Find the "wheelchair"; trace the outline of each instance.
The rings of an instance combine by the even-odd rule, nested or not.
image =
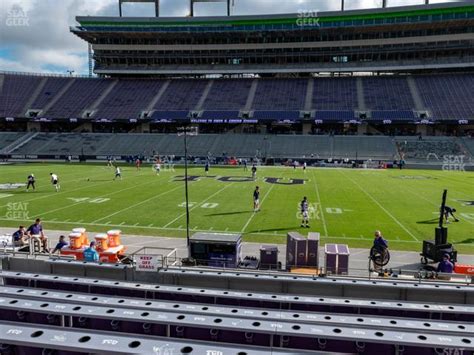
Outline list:
[[[385,248],[377,247],[373,246],[370,251],[369,262],[369,270],[371,270],[371,267],[370,262],[372,262],[374,266],[376,271],[381,271],[383,267],[387,265],[389,263],[390,259],[390,253],[388,249],[389,248]]]

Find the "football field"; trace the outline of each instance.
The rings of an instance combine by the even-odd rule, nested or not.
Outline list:
[[[241,168],[211,167],[208,177],[202,167],[190,167],[189,174],[190,231],[205,231],[243,233],[246,241],[266,243],[285,243],[287,231],[319,232],[324,242],[346,243],[353,247],[371,247],[374,230],[380,229],[388,240],[392,249],[421,251],[422,239],[433,239],[443,190],[448,189],[448,205],[457,209],[460,222],[449,224],[449,241],[455,244],[459,252],[474,254],[474,173],[415,170],[366,170],[310,168],[306,171],[285,167],[259,167],[256,181],[250,180],[250,171],[246,172]],[[137,171],[134,166],[122,166],[123,180],[114,180],[114,169],[98,164],[35,164],[0,165],[0,226],[16,227],[21,224],[29,225],[37,216],[42,218],[45,230],[67,230],[82,226],[93,232],[104,232],[113,228],[120,228],[124,233],[176,237],[184,237],[186,233],[185,194],[182,168],[162,172],[158,177],[148,165]],[[307,195],[310,205],[310,229],[300,228],[301,218],[298,203]],[[27,175],[35,173],[37,182],[36,191],[26,192],[24,186],[14,189],[8,184],[25,183]],[[254,214],[252,195],[256,185],[260,186],[261,211]],[[49,180],[51,171],[60,176],[61,191],[56,193]]]

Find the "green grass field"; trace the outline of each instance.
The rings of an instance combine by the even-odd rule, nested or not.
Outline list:
[[[455,172],[412,170],[385,170],[309,169],[305,174],[302,169],[259,167],[258,181],[220,181],[216,177],[248,177],[251,172],[244,172],[242,168],[212,168],[207,178],[202,167],[191,167],[188,174],[202,177],[189,183],[189,194],[192,231],[241,232],[247,241],[270,243],[285,243],[287,231],[319,231],[324,242],[343,242],[355,247],[370,247],[375,229],[382,230],[392,249],[421,251],[422,239],[433,239],[443,188],[449,189],[448,204],[457,209],[461,222],[449,224],[449,241],[455,243],[460,252],[474,254],[474,205],[468,203],[474,200],[474,174],[466,172]],[[124,233],[162,236],[185,237],[184,182],[178,177],[184,174],[182,169],[162,173],[157,177],[150,166],[145,166],[139,172],[132,166],[123,166],[123,181],[113,181],[114,170],[101,165],[36,164],[17,164],[0,166],[0,183],[24,183],[31,172],[37,177],[37,191],[26,193],[24,188],[13,190],[0,190],[0,225],[11,227],[29,223],[36,217],[42,217],[45,229],[67,230],[81,226],[96,233],[119,227]],[[301,229],[297,205],[303,196],[307,196],[311,205],[311,229]],[[254,213],[252,207],[252,192],[257,183],[261,188],[262,212]],[[62,190],[56,193],[49,182],[49,172],[59,174]],[[282,184],[269,183],[265,178],[279,178]],[[289,184],[291,179],[304,179],[304,184]]]

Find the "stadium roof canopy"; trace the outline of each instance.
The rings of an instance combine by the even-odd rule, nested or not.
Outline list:
[[[81,27],[73,27],[72,30],[86,29],[90,27],[95,28],[99,26],[120,28],[121,27],[133,26],[138,30],[142,27],[148,28],[157,26],[158,27],[166,26],[179,28],[182,26],[196,26],[200,27],[215,26],[221,26],[236,27],[250,25],[269,25],[290,24],[298,26],[296,20],[303,17],[319,18],[320,24],[341,21],[387,20],[394,19],[392,20],[415,16],[437,16],[474,11],[474,0],[467,1],[421,5],[381,8],[362,9],[356,10],[334,11],[315,12],[309,11],[305,13],[272,14],[268,15],[262,14],[255,15],[233,16],[191,17],[103,17],[77,16],[76,19]]]
[[[287,73],[306,73],[326,71],[371,71],[370,67],[389,71],[445,68],[473,66],[474,46],[474,1],[385,8],[326,12],[265,15],[201,17],[77,17],[78,25],[70,30],[93,46],[97,74],[135,74],[173,75],[180,74]]]

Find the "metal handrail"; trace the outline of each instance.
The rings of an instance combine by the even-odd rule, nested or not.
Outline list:
[[[407,270],[399,268],[392,269],[395,276],[375,276],[373,270],[351,268],[352,271],[360,271],[359,274],[350,273],[344,274],[334,274],[326,271],[325,267],[320,267],[316,270],[320,272],[312,274],[300,274],[279,269],[257,270],[259,274],[267,276],[281,275],[282,276],[297,276],[318,277],[345,278],[365,280],[397,280],[397,282],[411,282],[416,281],[420,284],[430,283],[434,282],[448,284],[454,284],[452,283],[474,286],[474,275],[455,273],[449,274],[432,272],[433,276],[440,276],[447,279],[431,278],[423,278],[423,275],[430,272],[421,268],[414,270]],[[205,266],[210,260],[201,260],[193,259],[194,262],[192,267],[200,270],[211,271],[236,272],[240,274],[253,274],[255,270],[225,267],[227,259],[220,259],[218,258],[211,261],[222,262],[222,266]],[[173,266],[180,269],[187,267],[182,264],[182,260],[188,258],[178,258],[179,262],[172,265],[167,265],[166,268]],[[414,278],[399,278],[398,275],[406,275]],[[310,269],[316,269],[316,268],[307,268]]]

